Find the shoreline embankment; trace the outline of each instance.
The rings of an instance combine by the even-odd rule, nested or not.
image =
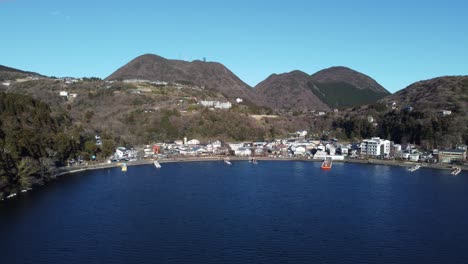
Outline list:
[[[410,167],[416,165],[421,165],[421,168],[425,168],[443,170],[453,170],[454,165],[444,164],[433,164],[391,160],[367,159],[363,160],[357,159],[347,159],[340,161],[334,161],[337,163],[350,163],[359,164],[378,165],[389,166]],[[52,178],[56,178],[71,174],[82,172],[95,170],[115,168],[119,167],[121,163],[102,163],[83,165],[79,166],[65,167],[58,168],[56,172]],[[206,157],[179,157],[160,159],[157,161],[162,164],[166,163],[201,162],[223,161],[227,157],[221,156],[210,156]],[[292,161],[315,162],[322,162],[322,160],[303,158],[293,158],[283,157],[279,158],[273,157],[255,157],[256,160],[261,161]],[[135,161],[124,162],[128,166],[136,166],[153,164],[154,160],[139,160]],[[229,157],[229,161],[248,161],[250,157]],[[468,165],[456,165],[464,171],[468,171]]]
[[[410,167],[416,165],[421,165],[422,168],[445,170],[452,170],[455,165],[445,164],[433,163],[421,163],[406,161],[385,160],[373,159],[367,159],[363,160],[357,159],[346,159],[344,160],[337,160],[336,163],[351,163],[358,164],[379,165],[405,167]],[[68,174],[86,171],[118,167],[120,163],[100,163],[98,164],[91,164],[82,166],[70,167],[65,167],[59,168],[59,172],[54,176],[59,177]],[[207,157],[180,157],[163,159],[159,159],[158,162],[162,164],[164,163],[189,162],[204,162],[221,161],[226,157],[220,156],[211,156]],[[284,157],[280,158],[266,157],[255,157],[256,160],[261,161],[294,161],[317,162],[321,162],[323,160],[302,158],[290,158]],[[128,166],[135,166],[152,164],[155,160],[139,160],[135,161],[124,162]],[[232,161],[248,161],[250,157],[228,157]],[[456,165],[456,167],[460,167],[464,171],[468,171],[468,166],[464,165]]]

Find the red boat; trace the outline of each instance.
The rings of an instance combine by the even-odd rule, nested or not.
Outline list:
[[[331,170],[332,166],[332,158],[330,157],[326,157],[324,161],[322,163],[321,168],[324,170]]]

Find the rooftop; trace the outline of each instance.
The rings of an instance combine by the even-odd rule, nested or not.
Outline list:
[[[462,154],[466,152],[466,150],[460,149],[447,149],[443,150],[439,150],[439,155],[441,152],[450,153],[457,153]]]

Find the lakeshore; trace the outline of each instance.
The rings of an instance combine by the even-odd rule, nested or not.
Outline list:
[[[333,162],[340,163],[352,163],[356,164],[379,165],[405,167],[411,167],[415,165],[419,165],[423,168],[442,170],[453,170],[454,165],[442,164],[433,164],[404,161],[369,159],[346,159],[344,160],[338,160]],[[58,168],[53,178],[58,178],[64,176],[81,172],[119,167],[121,163],[114,162],[112,163],[100,163],[77,166],[65,167]],[[169,163],[200,162],[206,162],[223,161],[226,156],[208,156],[204,157],[176,157],[172,158],[158,159],[159,164]],[[285,161],[321,162],[323,160],[292,157],[291,158],[287,157],[276,158],[270,157],[254,157],[258,161],[276,161],[280,162]],[[154,160],[150,159],[141,159],[143,160],[130,161],[124,163],[129,167],[153,164]],[[250,157],[229,157],[231,161],[248,161]],[[463,171],[468,171],[468,166],[464,165],[457,165]],[[11,198],[18,196],[16,195]]]
[[[419,164],[423,168],[446,170],[453,170],[454,165],[434,163],[421,163],[405,161],[370,159],[347,159],[343,160],[338,160],[333,162],[340,163],[354,163],[358,164],[381,165],[405,167],[410,167]],[[71,173],[75,173],[84,171],[118,167],[119,163],[101,163],[97,164],[91,164],[82,166],[70,167],[65,167],[59,168],[60,172],[55,175],[58,177]],[[222,161],[226,156],[208,156],[206,157],[178,157],[162,159],[158,159],[158,163],[191,162],[205,162]],[[255,157],[256,160],[261,161],[295,161],[318,162],[324,161],[320,159],[294,158],[283,157],[279,158],[265,157]],[[141,160],[125,162],[127,166],[133,166],[153,164],[154,160],[150,159],[143,159]],[[250,157],[229,157],[231,161],[248,161]],[[468,171],[468,165],[458,165],[462,171]]]

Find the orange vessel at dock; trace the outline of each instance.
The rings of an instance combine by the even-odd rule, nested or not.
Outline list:
[[[322,163],[321,168],[324,170],[331,170],[332,166],[332,159],[331,157],[327,157]]]

